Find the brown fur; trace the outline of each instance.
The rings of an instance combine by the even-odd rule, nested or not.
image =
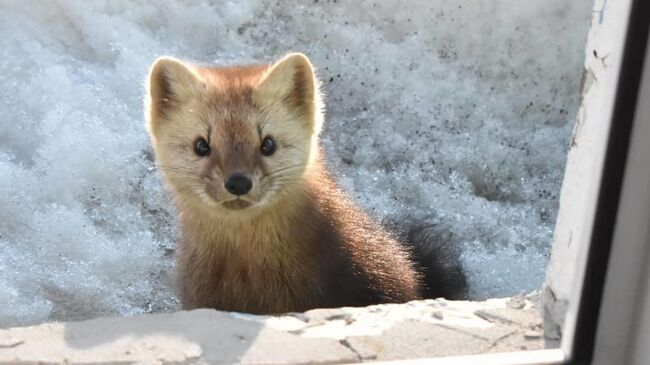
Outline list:
[[[216,68],[195,68],[169,58],[161,58],[152,67],[147,101],[148,125],[157,158],[168,186],[172,192],[179,212],[182,234],[179,250],[180,288],[184,308],[204,307],[258,313],[275,313],[304,310],[317,307],[354,306],[385,302],[402,302],[418,298],[420,279],[406,252],[395,239],[356,207],[342,194],[327,172],[319,151],[318,136],[323,119],[321,99],[313,69],[306,56],[292,53],[272,66]],[[253,181],[252,191],[237,198],[224,190],[223,183],[232,173],[246,173]],[[277,141],[277,152],[271,156],[262,156],[259,147],[264,136],[271,136]],[[212,148],[209,156],[199,157],[192,150],[198,137],[206,138]]]

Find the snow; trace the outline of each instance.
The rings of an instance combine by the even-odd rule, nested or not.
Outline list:
[[[144,127],[142,104],[143,86],[149,65],[159,55],[223,64],[272,60],[289,51],[304,51],[317,67],[327,98],[327,120],[323,140],[329,161],[343,187],[361,205],[388,224],[404,227],[412,222],[434,225],[442,237],[463,248],[463,264],[469,276],[473,299],[510,295],[539,288],[548,258],[567,148],[577,106],[590,2],[554,0],[483,0],[470,3],[441,0],[394,1],[227,1],[217,4],[206,1],[66,1],[4,0],[0,5],[0,261],[0,327],[113,315],[129,315],[178,309],[173,280],[174,242],[178,232],[170,199],[161,184]]]

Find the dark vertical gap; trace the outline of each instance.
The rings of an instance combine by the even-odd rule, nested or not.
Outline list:
[[[572,364],[590,364],[593,358],[597,327],[613,236],[628,151],[630,136],[632,130],[648,36],[650,20],[650,0],[635,0],[631,5],[630,15],[623,53],[619,83],[617,87],[610,134],[607,146],[591,241],[586,264],[584,280],[577,317],[575,333],[573,341],[573,355]]]

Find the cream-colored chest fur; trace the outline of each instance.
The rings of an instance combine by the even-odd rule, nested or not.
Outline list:
[[[285,211],[285,216],[270,214],[253,219],[227,222],[215,219],[181,216],[183,233],[180,248],[180,260],[181,290],[185,305],[190,308],[203,307],[214,307],[224,310],[245,310],[251,312],[273,312],[282,312],[295,308],[304,298],[310,298],[319,290],[318,283],[319,262],[315,261],[314,248],[310,244],[313,233],[303,227],[298,226]]]

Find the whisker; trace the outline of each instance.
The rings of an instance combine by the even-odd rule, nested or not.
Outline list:
[[[200,177],[201,175],[200,173],[190,168],[178,167],[173,167],[169,166],[167,167],[163,167],[164,170],[179,172],[187,175]]]
[[[268,177],[269,176],[273,176],[291,169],[297,169],[303,166],[303,164],[293,164],[295,165],[286,166],[272,171],[265,175]]]

